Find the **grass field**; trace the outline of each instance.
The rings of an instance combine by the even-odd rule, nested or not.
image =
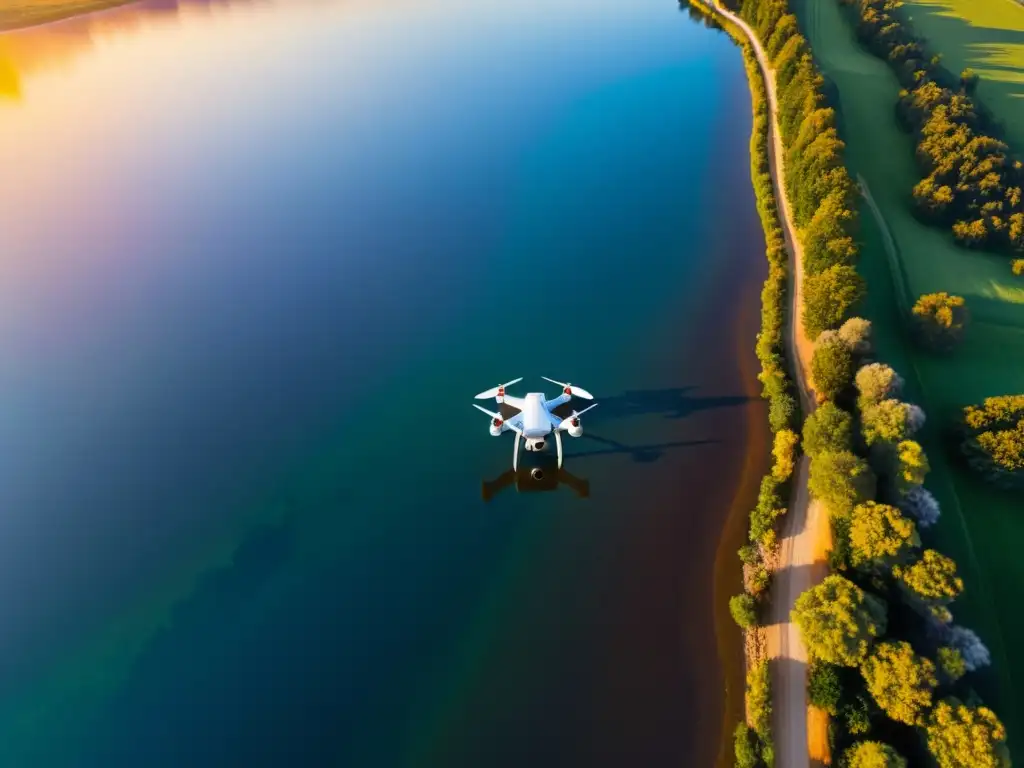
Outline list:
[[[981,677],[979,688],[1010,728],[1011,746],[1024,744],[1024,701],[1018,691],[1024,691],[1024,614],[1018,608],[1024,593],[1024,499],[990,489],[955,467],[940,434],[964,405],[991,395],[1024,391],[1024,306],[1021,302],[1022,281],[1012,276],[1005,258],[956,249],[945,230],[923,226],[910,213],[910,190],[919,176],[914,163],[912,138],[898,130],[893,112],[899,85],[886,64],[859,47],[836,0],[794,0],[794,6],[824,73],[837,87],[839,117],[851,170],[867,193],[861,211],[863,224],[861,269],[870,287],[864,313],[875,324],[879,356],[908,378],[908,397],[924,407],[930,419],[922,440],[933,467],[926,485],[942,503],[943,519],[926,540],[958,560],[967,587],[953,608],[957,622],[975,629],[992,651],[994,666]],[[943,289],[965,296],[974,318],[966,343],[948,360],[922,353],[908,343],[905,316],[916,295]]]
[[[976,94],[1002,125],[1008,142],[1015,145],[1018,155],[1024,153],[1024,7],[1014,0],[905,0],[903,14],[910,18],[914,30],[928,39],[930,49],[942,53],[944,67],[957,74],[967,66],[974,70],[982,77]]]
[[[50,22],[84,13],[100,10],[124,4],[131,0],[0,0],[0,31],[15,29]]]

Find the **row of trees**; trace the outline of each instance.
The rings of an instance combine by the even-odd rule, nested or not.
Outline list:
[[[856,272],[858,219],[856,209],[857,189],[844,164],[844,143],[839,139],[834,110],[827,106],[823,90],[823,79],[815,67],[807,41],[800,33],[796,17],[789,11],[786,0],[731,0],[740,5],[735,10],[751,25],[760,39],[774,71],[778,99],[780,136],[784,149],[786,191],[803,246],[804,294],[802,317],[806,332],[814,339],[822,330],[838,328],[864,295],[864,282]]]
[[[999,247],[1024,251],[1024,171],[1020,162],[1012,158],[1006,144],[999,140],[972,95],[978,77],[968,69],[955,80],[939,64],[939,56],[928,56],[923,41],[898,17],[899,0],[842,0],[858,8],[857,35],[868,49],[891,64],[902,85],[896,111],[903,126],[914,133],[917,143],[916,155],[924,177],[912,190],[917,213],[927,221],[951,227],[956,241],[967,247]]]
[[[964,411],[962,449],[973,469],[994,484],[1010,489],[1024,490],[1024,395],[989,397],[980,405],[967,407]]]
[[[922,409],[901,399],[903,380],[891,367],[871,360],[870,323],[854,318],[836,332],[823,332],[816,343],[811,366],[818,394],[826,399],[804,422],[802,448],[811,458],[809,489],[829,510],[835,544],[830,554],[831,576],[799,597],[792,614],[810,655],[809,694],[812,703],[831,714],[833,748],[843,753],[846,766],[897,766],[930,761],[944,768],[1002,768],[1010,765],[1004,726],[972,689],[967,673],[989,663],[988,651],[972,631],[954,624],[950,606],[964,588],[953,559],[923,546],[920,533],[939,518],[939,505],[923,485],[929,470],[928,457],[914,438],[926,421]]]

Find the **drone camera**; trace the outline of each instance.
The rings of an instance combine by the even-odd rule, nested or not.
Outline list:
[[[534,467],[530,473],[531,477],[536,481],[541,481],[544,477],[544,471],[539,467]]]

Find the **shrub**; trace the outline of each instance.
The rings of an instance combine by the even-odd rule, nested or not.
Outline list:
[[[730,613],[738,626],[745,629],[755,626],[758,622],[758,618],[757,601],[751,594],[744,593],[730,597],[729,606]]]
[[[1024,276],[1024,259],[1016,259],[1012,261],[1011,268],[1012,274],[1016,276]]]
[[[788,392],[783,392],[771,398],[769,409],[769,420],[771,431],[776,432],[793,427],[798,413],[798,406],[794,397]]]
[[[947,604],[959,596],[963,589],[963,581],[957,574],[957,564],[950,558],[932,549],[927,549],[922,553],[920,558],[909,566],[898,566],[893,569],[893,575],[908,589],[923,601],[932,604]]]
[[[965,437],[961,448],[973,469],[994,484],[1011,489],[1024,489],[1024,395],[989,397],[979,406],[970,406],[965,409],[963,427]]]
[[[874,497],[876,486],[875,478],[866,462],[849,452],[826,452],[817,456],[811,463],[808,486],[812,494],[823,502],[833,515],[847,515],[852,511],[853,507]]]
[[[812,354],[811,371],[815,388],[824,399],[833,400],[853,382],[854,372],[853,354],[848,346],[840,338],[819,344]]]
[[[899,506],[907,515],[914,519],[920,528],[928,528],[937,522],[941,513],[938,502],[931,493],[922,487],[915,487],[908,490],[901,500]]]
[[[865,442],[868,446],[872,446],[879,442],[896,443],[910,437],[914,432],[914,419],[911,405],[895,399],[887,399],[879,403],[865,407],[862,411],[862,431]]]
[[[805,452],[813,458],[824,452],[835,452],[849,451],[852,447],[852,415],[831,402],[826,402],[821,405],[805,419],[803,429],[803,447]]]
[[[815,661],[809,665],[807,689],[809,702],[813,705],[833,716],[837,716],[839,704],[842,694],[842,686],[839,674],[839,668],[834,665],[819,661]]]
[[[953,696],[939,702],[928,717],[926,731],[928,749],[940,768],[962,768],[967,765],[973,768],[1012,768],[1009,753],[1005,743],[1006,730],[993,711],[983,706],[969,707]]]
[[[771,693],[768,664],[766,659],[753,665],[747,673],[746,680],[746,706],[750,725],[762,739],[770,738],[771,704]]]
[[[886,624],[885,604],[878,598],[865,592],[847,579],[837,575],[831,575],[799,596],[790,617],[797,625],[808,651],[815,659],[843,666],[858,666],[866,656],[873,640],[885,632]]]
[[[923,725],[926,713],[932,704],[932,695],[938,683],[935,673],[935,665],[929,659],[918,656],[907,642],[884,642],[876,645],[862,666],[862,673],[867,683],[869,691],[879,706],[890,718],[909,725]]]
[[[774,463],[772,469],[773,476],[781,482],[787,480],[793,473],[795,466],[795,456],[799,438],[792,430],[784,429],[775,433],[773,448]]]
[[[902,390],[903,380],[890,366],[880,363],[874,363],[861,367],[856,374],[855,381],[858,392],[858,398],[861,408],[889,399],[897,397]]]
[[[960,83],[963,90],[969,94],[973,94],[976,89],[979,79],[979,75],[970,68],[965,68],[960,75]]]
[[[922,295],[912,309],[915,329],[919,339],[927,346],[933,349],[944,351],[950,350],[962,340],[969,316],[965,300],[961,297],[942,292]]]
[[[771,475],[767,475],[762,479],[756,508],[751,514],[749,535],[751,541],[758,542],[769,532],[773,530],[775,520],[787,511],[779,491],[779,482]]]

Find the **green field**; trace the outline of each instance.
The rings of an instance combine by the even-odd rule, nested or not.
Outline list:
[[[943,65],[955,74],[968,66],[982,77],[976,94],[1002,125],[1006,138],[1020,154],[1024,151],[1024,7],[1013,0],[905,0],[903,15],[910,19],[914,30],[926,38],[930,50],[942,53]]]
[[[975,629],[993,653],[993,667],[980,678],[979,689],[1008,725],[1012,745],[1024,744],[1024,703],[1018,691],[1024,691],[1024,614],[1018,607],[1024,594],[1024,499],[994,491],[953,467],[942,431],[965,405],[992,395],[1024,391],[1024,281],[1012,276],[1006,258],[957,249],[945,229],[929,228],[916,221],[910,213],[910,190],[919,177],[914,160],[912,138],[898,130],[893,111],[899,84],[886,64],[860,47],[836,0],[794,0],[793,6],[812,45],[824,75],[836,85],[840,121],[851,171],[865,186],[870,196],[861,207],[863,248],[861,270],[869,284],[869,298],[863,311],[875,324],[879,356],[908,378],[908,398],[922,404],[930,419],[922,439],[933,468],[926,485],[942,503],[943,519],[926,540],[958,560],[967,587],[953,609],[957,622]],[[966,342],[951,359],[939,359],[911,347],[906,332],[906,311],[918,294],[942,289],[965,296],[974,318]]]

